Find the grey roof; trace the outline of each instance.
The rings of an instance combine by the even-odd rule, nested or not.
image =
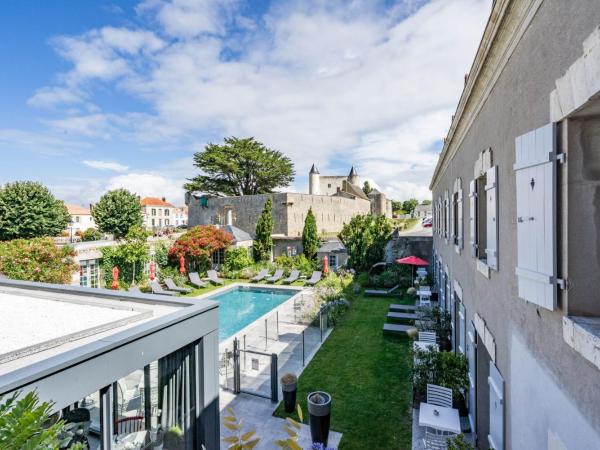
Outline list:
[[[309,173],[312,174],[318,174],[321,172],[319,172],[317,167],[313,164]]]
[[[319,253],[338,253],[342,252],[344,253],[347,251],[345,247],[342,242],[334,240],[330,241],[326,241],[317,251]]]
[[[234,237],[234,243],[240,242],[249,241],[253,240],[252,236],[248,233],[241,229],[232,225],[226,225],[222,228],[229,233]]]

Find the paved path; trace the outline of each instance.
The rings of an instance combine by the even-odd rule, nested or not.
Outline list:
[[[410,237],[414,236],[417,237],[421,237],[432,236],[432,229],[431,227],[427,228],[424,228],[421,221],[419,221],[413,228],[407,231],[400,232],[399,235],[405,237]]]

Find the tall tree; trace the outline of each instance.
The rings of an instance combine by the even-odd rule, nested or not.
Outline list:
[[[275,189],[289,186],[294,179],[295,174],[292,161],[280,152],[268,148],[251,137],[242,139],[234,137],[225,138],[223,145],[209,143],[203,151],[194,154],[194,165],[204,173],[191,179],[183,186],[188,191],[197,190],[215,194],[220,194],[237,196],[267,193],[272,193]]]
[[[373,190],[373,189],[368,181],[364,181],[362,189],[365,194],[365,195],[369,195]]]
[[[272,207],[272,199],[269,197],[266,202],[262,212],[257,222],[255,233],[255,239],[253,245],[253,256],[256,262],[265,261],[271,259],[271,252],[273,244],[272,237],[273,228]]]
[[[389,239],[392,229],[388,220],[383,216],[374,216],[367,214],[365,215],[357,215],[352,218],[348,224],[345,224],[338,236],[346,248],[349,256],[348,265],[356,270],[365,271],[369,269],[375,263],[382,261],[384,254],[385,246]]]
[[[405,201],[404,200],[402,209],[408,214],[412,214],[414,211],[419,202],[415,199],[410,199]]]
[[[142,226],[142,214],[140,201],[138,197],[134,194],[125,189],[117,189],[108,192],[101,197],[98,203],[93,206],[92,211],[92,216],[98,227],[101,232],[112,233],[117,239],[126,236],[132,226]]]
[[[40,183],[28,181],[9,183],[0,189],[0,240],[9,240],[19,238],[29,238],[49,236],[55,236],[67,228],[70,218],[67,210],[63,202],[56,199],[48,189]]]
[[[316,219],[312,211],[312,208],[310,208],[305,219],[302,237],[303,252],[305,256],[309,259],[313,259],[316,257],[317,251],[321,244],[321,241],[319,237],[317,228]]]
[[[432,204],[432,200],[428,199],[426,199],[421,202],[422,205],[430,205]]]

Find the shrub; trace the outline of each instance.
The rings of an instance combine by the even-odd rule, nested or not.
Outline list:
[[[392,230],[389,222],[385,217],[381,216],[375,217],[369,214],[354,216],[348,224],[345,224],[338,236],[341,241],[347,249],[349,257],[348,262],[348,266],[357,270],[367,270],[374,264],[383,259],[385,246],[389,239]]]
[[[110,285],[112,281],[112,269],[116,266],[119,270],[119,280],[125,288],[134,281],[138,283],[144,280],[146,276],[143,269],[145,265],[150,259],[148,246],[146,242],[148,234],[139,227],[132,227],[127,235],[124,243],[113,247],[104,247],[101,249],[102,253],[102,267],[104,275],[105,284]]]
[[[295,256],[290,256],[284,255],[280,256],[275,259],[275,265],[277,268],[284,269],[287,277],[291,270],[299,270],[303,276],[304,275],[309,276],[315,270],[316,266],[316,262],[308,259],[304,254],[302,254]]]
[[[70,284],[74,274],[78,268],[73,259],[75,252],[70,246],[57,247],[52,238],[36,238],[28,240],[18,239],[6,242],[0,242],[0,273],[9,278],[20,280],[64,284]]]
[[[253,265],[255,263],[251,257],[247,248],[240,247],[238,248],[231,248],[226,251],[225,256],[225,261],[222,268],[225,272],[232,271],[240,271]]]
[[[160,242],[155,245],[154,250],[154,260],[158,267],[161,268],[169,266],[169,262],[170,263],[168,254],[169,250],[169,244],[165,242]]]
[[[430,308],[424,308],[420,311],[421,315],[421,319],[416,326],[422,331],[435,331],[437,336],[441,339],[445,340],[449,340],[452,332],[451,322],[452,324],[451,314],[447,311],[443,310],[438,307],[434,307]]]
[[[178,264],[180,256],[184,257],[187,270],[191,271],[204,272],[210,268],[212,264],[212,253],[218,250],[226,248],[231,244],[233,238],[230,234],[223,230],[215,227],[211,225],[194,227],[177,239],[169,251],[169,258],[174,264]]]
[[[161,282],[163,282],[165,278],[172,278],[175,283],[179,286],[184,286],[188,282],[187,275],[181,274],[178,267],[168,266],[160,268],[158,273],[158,277]]]
[[[454,398],[457,399],[461,397],[461,391],[467,391],[469,387],[468,372],[468,363],[465,355],[442,351],[428,351],[415,348],[413,351],[415,358],[415,362],[413,366],[413,385],[416,391],[422,394],[426,394],[426,386],[428,383],[437,385],[452,389]]]
[[[80,234],[81,236],[81,240],[84,241],[94,241],[99,240],[103,238],[103,233],[93,228],[88,228]]]
[[[62,201],[57,200],[47,188],[40,183],[27,181],[28,182],[19,182],[9,183],[0,189],[0,240],[23,239],[28,239],[37,237],[56,236],[67,227],[70,219],[67,209]]]
[[[255,239],[253,245],[253,256],[256,262],[270,260],[273,244],[272,237],[273,229],[272,206],[272,199],[269,197],[266,202],[263,210],[257,222],[255,232]]]
[[[398,280],[398,276],[396,272],[392,270],[387,270],[383,272],[378,276],[378,282],[377,286],[388,288],[392,287],[396,285]]]

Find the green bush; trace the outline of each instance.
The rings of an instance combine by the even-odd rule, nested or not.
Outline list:
[[[427,384],[433,384],[452,389],[454,399],[460,398],[462,392],[469,390],[468,369],[468,363],[465,355],[452,352],[420,350],[416,347],[413,351],[415,357],[415,361],[412,372],[414,389],[421,394],[425,394]]]
[[[288,276],[292,270],[299,270],[301,274],[306,276],[310,276],[317,266],[316,262],[309,259],[303,254],[295,256],[282,255],[276,258],[274,262],[277,268],[285,270],[285,275]]]
[[[94,228],[89,228],[87,229],[81,233],[81,240],[85,242],[88,241],[92,241],[101,240],[103,237],[103,233]]]
[[[106,285],[110,286],[112,282],[112,268],[116,266],[119,270],[119,278],[120,286],[126,287],[133,283],[134,279],[137,284],[146,279],[146,275],[144,271],[145,264],[150,260],[149,249],[146,241],[148,234],[139,227],[132,227],[130,231],[127,235],[124,243],[113,247],[104,247],[101,249],[102,255],[102,268]]]
[[[431,308],[423,308],[421,312],[421,320],[417,323],[417,328],[422,331],[435,331],[437,336],[441,339],[447,340],[450,339],[452,331],[451,323],[452,321],[450,313],[438,307],[433,307]]]
[[[354,216],[349,223],[345,224],[338,236],[348,251],[348,266],[357,270],[369,270],[375,263],[379,262],[383,259],[385,246],[389,239],[392,229],[388,219],[382,216],[375,217],[370,214]]]
[[[398,274],[393,270],[388,269],[380,274],[378,277],[378,286],[381,287],[388,288],[392,287],[396,285],[398,281]]]
[[[168,243],[164,242],[159,242],[155,244],[154,253],[154,260],[158,267],[161,268],[166,267],[170,265],[168,254],[170,247]]]
[[[249,249],[242,247],[238,248],[231,248],[227,249],[225,255],[225,260],[222,269],[225,272],[241,271],[246,268],[250,267],[255,263],[249,253]]]
[[[79,269],[74,261],[75,251],[69,246],[57,247],[52,238],[17,239],[6,242],[0,242],[0,273],[9,278],[19,280],[63,284],[70,284],[74,273]]]
[[[159,281],[163,282],[165,278],[172,278],[175,283],[179,286],[183,287],[188,282],[188,278],[185,274],[181,274],[178,267],[166,266],[159,269],[158,275]]]

